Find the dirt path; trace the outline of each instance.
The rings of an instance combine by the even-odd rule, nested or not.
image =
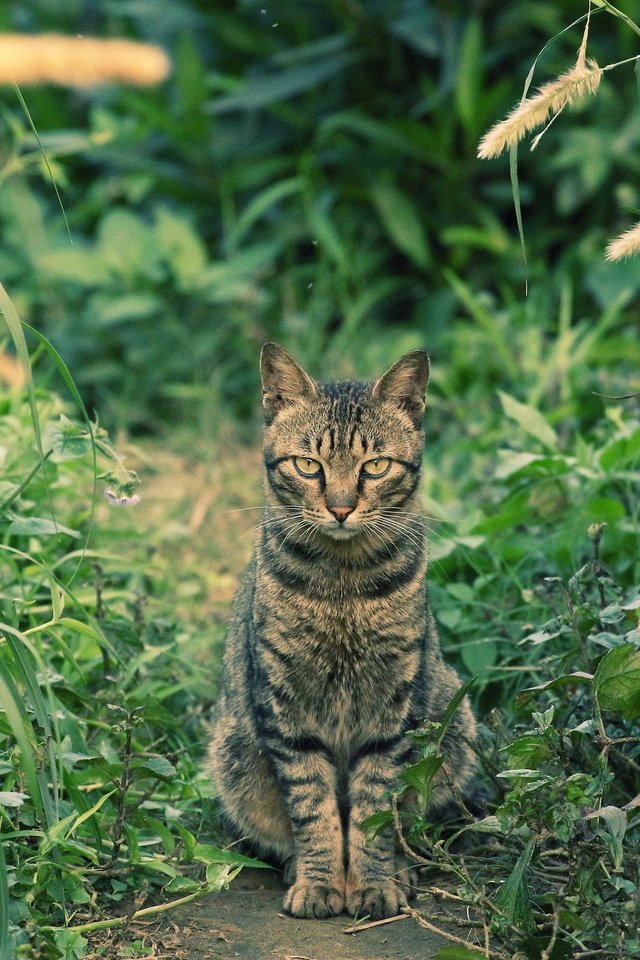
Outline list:
[[[267,877],[264,872],[245,870],[225,891],[171,912],[160,925],[138,926],[128,932],[125,940],[146,943],[153,951],[151,956],[184,960],[417,960],[427,960],[447,944],[446,940],[422,928],[411,918],[363,930],[355,935],[342,932],[354,922],[346,915],[322,921],[300,920],[283,915],[281,906],[284,887],[276,877]],[[130,956],[122,940],[115,938],[108,956]]]

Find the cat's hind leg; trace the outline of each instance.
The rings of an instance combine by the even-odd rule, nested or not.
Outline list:
[[[244,839],[258,855],[282,865],[290,861],[295,851],[291,824],[277,779],[270,760],[260,749],[251,732],[234,719],[228,722],[219,721],[210,747],[208,767],[215,783],[223,820],[236,839]]]

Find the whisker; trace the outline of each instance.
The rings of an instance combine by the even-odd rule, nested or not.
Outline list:
[[[375,525],[375,521],[369,521],[371,522],[364,521],[363,525],[366,532],[370,532],[376,535],[385,548],[390,558],[393,558],[393,553],[390,548],[391,546],[395,546],[398,551],[400,546],[390,537],[385,537],[382,532],[376,529]]]
[[[391,512],[402,515],[417,517],[439,523],[453,524],[455,521],[440,517],[434,517],[421,511],[408,511],[404,510],[399,507],[390,506],[384,508],[384,512]]]
[[[216,511],[214,512],[216,516],[223,516],[235,513],[259,510],[298,510],[300,509],[299,505],[267,505],[263,503],[255,506],[240,508],[235,508],[223,511]]]
[[[267,515],[260,523],[251,528],[251,532],[264,531],[272,527],[283,526],[293,522],[301,516],[300,510],[298,508],[298,514],[290,514],[283,516],[275,517]]]
[[[424,517],[418,515],[414,515],[422,521],[420,524],[421,532],[429,542],[436,540],[444,541],[447,538],[443,535],[438,533],[426,523]],[[408,521],[396,514],[388,516],[386,511],[382,511],[379,518],[388,522],[394,522],[398,524],[402,524],[404,529],[408,531],[412,527],[407,524],[415,524],[415,520]]]
[[[420,536],[419,532],[413,529],[405,523],[388,517],[380,516],[375,519],[375,523],[399,534],[419,549],[424,549],[424,538]]]
[[[317,531],[318,525],[309,521],[307,521],[309,528],[309,530],[303,542],[305,545],[310,541],[312,535]]]
[[[284,538],[279,545],[280,547],[284,546],[289,538],[296,532],[309,526],[309,521],[303,518],[297,520],[292,526],[286,534]]]

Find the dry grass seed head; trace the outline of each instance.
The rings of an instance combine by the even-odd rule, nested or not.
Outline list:
[[[611,240],[606,248],[605,259],[612,261],[617,261],[630,256],[640,254],[640,223],[639,222],[619,236]]]
[[[21,86],[34,84],[49,83],[81,88],[86,88],[113,82],[144,86],[161,82],[170,72],[170,60],[160,48],[148,44],[119,39],[105,40],[87,37],[74,37],[55,34],[29,35],[0,34],[0,84],[17,84]]]
[[[555,116],[566,106],[588,94],[593,95],[597,92],[603,72],[594,60],[576,63],[573,68],[551,81],[542,85],[533,97],[523,99],[507,118],[494,126],[487,132],[479,144],[478,157],[482,159],[490,159],[498,156],[507,149],[519,142],[526,134],[546,123],[550,115]]]

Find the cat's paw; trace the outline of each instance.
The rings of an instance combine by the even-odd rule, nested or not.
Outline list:
[[[373,920],[381,919],[397,915],[407,903],[406,895],[398,885],[391,880],[382,880],[377,882],[369,882],[360,886],[353,887],[347,892],[346,903],[346,908],[349,914],[361,918],[367,916]]]
[[[336,888],[322,884],[301,881],[293,884],[287,892],[284,899],[283,905],[286,912],[296,917],[312,919],[321,919],[340,914],[344,907],[344,894]]]

